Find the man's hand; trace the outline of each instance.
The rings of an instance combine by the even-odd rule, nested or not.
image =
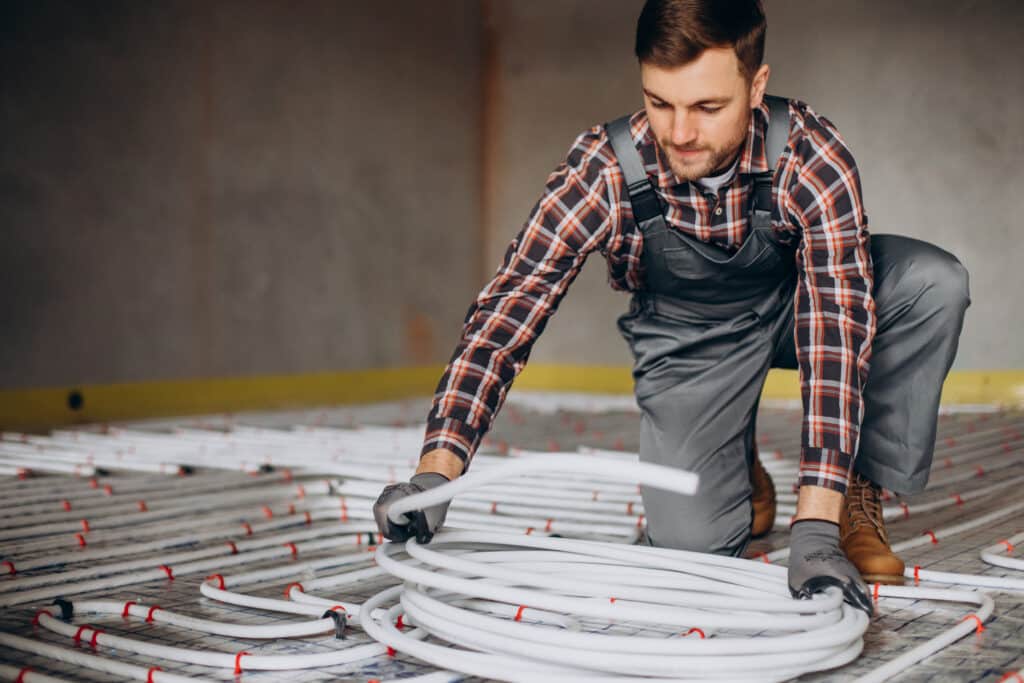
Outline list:
[[[792,526],[788,575],[789,588],[794,597],[806,599],[831,586],[840,587],[847,602],[871,616],[874,612],[867,588],[863,582],[859,573],[839,547],[839,527],[834,523],[812,519],[796,521]]]
[[[385,487],[374,505],[374,516],[380,533],[390,540],[398,542],[404,541],[411,537],[415,537],[418,543],[424,544],[429,542],[437,530],[442,526],[449,506],[448,502],[429,507],[424,510],[413,510],[403,514],[409,521],[405,524],[396,524],[387,518],[387,511],[396,500],[440,486],[449,482],[448,478],[441,474],[433,472],[428,472],[414,475],[409,482],[389,485]]]

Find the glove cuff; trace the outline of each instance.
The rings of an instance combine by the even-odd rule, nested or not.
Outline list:
[[[413,476],[409,482],[416,484],[426,490],[438,487],[451,481],[442,474],[434,472],[424,472]]]

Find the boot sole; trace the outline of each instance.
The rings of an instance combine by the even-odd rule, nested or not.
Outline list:
[[[864,581],[870,584],[878,583],[884,585],[903,585],[905,582],[905,577],[901,575],[891,575],[865,574],[862,577]]]

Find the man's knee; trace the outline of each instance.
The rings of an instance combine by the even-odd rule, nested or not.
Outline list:
[[[916,276],[923,281],[927,300],[943,311],[951,315],[959,315],[969,306],[970,302],[968,271],[953,255],[937,249],[938,253],[917,266],[921,272]]]
[[[875,238],[885,253],[881,260],[891,262],[895,260],[903,262],[902,275],[898,277],[898,289],[914,299],[914,307],[925,307],[927,315],[947,316],[954,318],[961,316],[970,303],[968,271],[957,258],[948,252],[927,242],[894,235],[884,235]]]
[[[653,546],[733,556],[738,556],[745,548],[750,538],[750,522],[749,513],[744,519],[738,519],[733,515],[710,519],[698,519],[691,516],[677,518],[673,520],[652,520],[648,516],[648,537]]]

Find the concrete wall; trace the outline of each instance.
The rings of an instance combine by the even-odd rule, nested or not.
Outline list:
[[[1014,0],[934,1],[765,0],[768,19],[767,60],[774,69],[769,91],[805,100],[837,124],[858,159],[872,233],[895,232],[929,240],[958,255],[971,272],[973,296],[956,368],[1024,368],[1024,297],[1016,296],[1024,284],[1024,248],[1017,202],[1024,179],[1024,129],[1019,125],[1024,107],[1024,43],[1018,36],[1024,21],[1024,4]],[[508,239],[518,231],[550,173],[579,131],[642,106],[632,43],[641,0],[598,2],[591,0],[523,0],[499,4],[501,132],[493,159],[502,193],[489,222],[488,258],[496,265]],[[531,362],[628,364],[629,355],[613,324],[628,300],[606,286],[603,259],[593,256],[534,350]]]
[[[0,4],[0,131],[0,327],[0,388],[336,370],[444,362],[479,278],[479,8],[461,0],[388,3],[319,0],[275,1],[75,2],[20,0]]]
[[[0,388],[352,369],[444,362],[452,349],[468,302],[490,274],[577,132],[640,106],[638,71],[631,50],[639,0],[447,0],[393,3],[271,0],[77,3],[70,0],[9,0],[0,6],[0,131],[0,358]],[[932,1],[767,0],[772,91],[804,99],[839,125],[860,162],[872,230],[927,238],[958,254],[971,271],[974,297],[958,363],[959,368],[1024,368],[1024,297],[1015,200],[1022,182],[1024,43],[1018,39],[1024,5],[1014,0]],[[532,355],[535,363],[628,364],[629,356],[613,325],[628,298],[607,288],[603,260],[593,257]]]

